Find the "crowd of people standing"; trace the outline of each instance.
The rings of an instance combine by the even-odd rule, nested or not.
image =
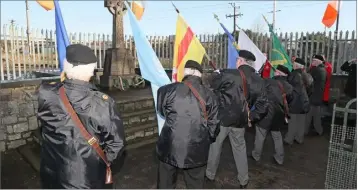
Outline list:
[[[215,180],[217,170],[224,140],[229,137],[236,166],[240,188],[246,188],[249,182],[248,165],[248,157],[259,162],[266,136],[269,132],[273,139],[275,152],[273,157],[276,164],[283,165],[285,156],[283,144],[303,143],[312,121],[315,130],[319,135],[323,134],[321,119],[321,108],[325,101],[325,90],[331,74],[327,72],[326,61],[322,55],[313,55],[311,64],[307,65],[304,60],[296,57],[292,58],[293,71],[282,65],[278,65],[272,78],[264,78],[252,68],[256,58],[250,51],[240,50],[236,63],[237,69],[228,69],[216,70],[209,81],[209,86],[204,86],[202,78],[203,70],[200,64],[192,60],[186,61],[183,81],[159,87],[157,98],[157,112],[166,119],[157,142],[156,153],[159,160],[158,169],[157,188],[175,189],[178,169],[184,170],[184,179],[188,188],[202,189],[206,180]],[[42,143],[41,152],[41,178],[43,188],[94,188],[101,189],[112,182],[111,163],[122,154],[125,144],[124,128],[114,100],[98,90],[90,81],[96,66],[97,58],[89,47],[74,43],[66,48],[66,59],[64,65],[66,80],[59,83],[43,83],[39,90],[39,100],[38,117],[41,124]],[[255,128],[254,150],[247,156],[245,134],[248,127]],[[341,69],[353,73],[357,68],[350,62],[346,62]],[[288,131],[283,138],[280,130],[288,124]],[[357,84],[351,76],[348,85]],[[351,97],[356,95],[347,88],[347,92]]]

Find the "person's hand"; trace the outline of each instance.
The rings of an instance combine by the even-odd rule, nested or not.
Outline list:
[[[216,70],[214,70],[214,72],[220,74],[220,70],[218,69]]]

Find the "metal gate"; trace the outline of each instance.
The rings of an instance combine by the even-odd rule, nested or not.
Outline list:
[[[346,124],[348,123],[349,114],[351,114],[356,121],[356,103],[357,99],[352,99],[346,104],[345,108],[339,107],[335,103],[334,105],[332,118],[331,133],[328,158],[325,186],[326,189],[357,189],[357,153],[356,130],[356,123],[350,125]],[[343,114],[343,123],[337,125],[336,116]],[[353,110],[351,107],[352,105],[355,106]]]

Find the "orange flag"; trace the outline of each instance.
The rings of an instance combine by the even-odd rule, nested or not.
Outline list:
[[[48,11],[54,9],[54,4],[53,0],[37,0],[37,3],[41,6],[46,10]]]
[[[326,10],[322,19],[322,22],[325,26],[329,28],[336,22],[338,14],[337,3],[338,5],[338,0],[333,0],[328,3]]]
[[[133,12],[137,19],[137,20],[141,20],[142,17],[145,9],[145,5],[144,1],[133,1],[131,4],[131,8]]]

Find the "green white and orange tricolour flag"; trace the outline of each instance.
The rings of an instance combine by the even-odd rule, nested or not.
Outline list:
[[[176,31],[174,49],[173,67],[172,82],[179,82],[183,79],[185,63],[189,60],[193,60],[201,64],[203,58],[206,53],[205,49],[200,42],[196,37],[192,30],[187,24],[180,14],[179,12],[178,17],[176,25]]]

